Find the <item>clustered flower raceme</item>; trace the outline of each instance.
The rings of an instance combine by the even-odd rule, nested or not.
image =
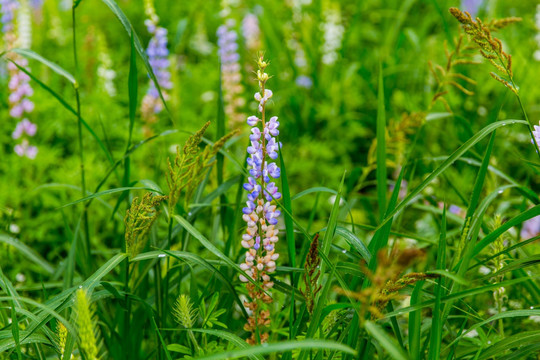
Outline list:
[[[321,47],[321,50],[323,54],[322,58],[322,62],[327,65],[332,65],[338,60],[338,51],[341,47],[345,29],[341,22],[341,15],[338,8],[330,8],[325,13],[325,22],[321,26],[321,30],[323,31],[324,41]]]
[[[18,9],[20,5],[18,0],[0,0],[0,8],[1,14],[0,21],[2,24],[2,32],[6,34],[14,30],[14,23],[15,13],[17,9]]]
[[[167,35],[167,29],[158,26],[159,18],[156,14],[153,6],[150,1],[145,1],[145,11],[148,18],[144,21],[148,31],[152,36],[146,51],[149,59],[149,62],[156,77],[165,99],[168,98],[168,90],[172,89],[169,55]],[[149,88],[142,101],[142,114],[147,123],[155,123],[157,119],[156,115],[160,113],[163,109],[163,105],[160,98],[158,89],[151,79]],[[144,132],[151,133],[150,129],[146,127]]]
[[[292,8],[292,21],[285,24],[287,39],[286,43],[288,48],[294,53],[294,62],[300,73],[295,80],[296,86],[307,89],[312,87],[313,83],[312,79],[304,73],[309,73],[308,63],[301,39],[302,32],[298,30],[303,28],[304,14],[303,6],[308,4],[303,0],[294,0],[288,3]]]
[[[243,87],[241,84],[241,67],[239,63],[240,57],[238,53],[238,35],[234,27],[236,22],[232,19],[228,19],[225,24],[220,26],[217,31],[218,43],[218,53],[221,63],[221,71],[223,94],[225,105],[225,113],[234,125],[242,122],[244,116],[239,109],[244,106],[245,101],[240,95],[243,91]]]
[[[8,86],[10,93],[8,99],[10,116],[19,121],[11,136],[15,140],[22,139],[19,144],[15,145],[14,150],[16,154],[22,157],[25,156],[33,160],[37,155],[38,148],[29,144],[28,137],[32,137],[36,134],[37,126],[27,119],[27,115],[32,112],[34,108],[34,103],[28,98],[33,95],[33,90],[29,83],[30,77],[22,71],[12,62],[8,62],[7,66],[9,78]],[[0,5],[2,28],[4,35],[6,46],[9,49],[20,47],[28,47],[30,41],[28,38],[32,34],[25,28],[29,27],[29,22],[26,16],[19,16],[19,31],[19,38],[16,34],[15,29],[15,17],[21,9],[20,3],[16,0],[0,0]],[[28,63],[27,59],[15,55],[10,58],[23,68],[28,68]],[[24,13],[21,15],[28,15]]]
[[[113,67],[113,63],[110,55],[108,49],[105,37],[102,33],[98,33],[98,55],[97,57],[98,61],[97,74],[99,81],[99,86],[111,97],[117,96],[117,90],[114,81],[116,77],[116,73]]]
[[[533,56],[536,61],[540,61],[540,4],[538,4],[536,8],[535,19],[535,25],[537,32],[535,36],[535,39],[537,43],[538,49],[534,52]]]
[[[250,138],[251,144],[247,149],[249,156],[247,160],[249,172],[248,182],[244,184],[244,189],[249,191],[247,205],[243,210],[243,218],[247,225],[247,232],[243,235],[241,244],[246,249],[245,262],[239,266],[260,288],[251,283],[245,275],[240,275],[240,281],[245,282],[252,302],[245,301],[245,305],[252,313],[243,329],[252,333],[248,343],[254,344],[259,340],[264,343],[268,338],[268,333],[259,330],[259,339],[255,338],[256,330],[269,325],[270,321],[270,314],[268,310],[262,310],[260,301],[267,304],[273,301],[267,292],[274,286],[269,274],[276,271],[276,261],[280,255],[275,251],[279,231],[276,227],[280,214],[272,200],[282,198],[276,185],[272,180],[280,178],[280,169],[273,160],[277,159],[280,145],[275,138],[279,133],[279,125],[278,118],[274,116],[269,121],[265,121],[265,105],[272,96],[272,91],[264,87],[269,76],[264,72],[267,65],[262,56],[258,62],[259,68],[257,74],[261,91],[255,94],[255,98],[259,103],[258,109],[262,117],[252,116],[248,117],[247,122],[252,128]]]
[[[260,30],[258,18],[255,14],[248,12],[244,17],[242,21],[242,31],[245,42],[247,49],[252,50],[258,50],[260,46]]]

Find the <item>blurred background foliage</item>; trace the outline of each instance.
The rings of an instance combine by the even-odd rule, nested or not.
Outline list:
[[[396,158],[413,149],[414,173],[405,174],[412,188],[440,163],[438,157],[448,155],[480,129],[495,120],[524,118],[513,95],[490,77],[490,64],[462,65],[457,70],[477,83],[473,86],[457,81],[475,93],[471,97],[451,87],[446,98],[455,116],[449,116],[443,103],[430,104],[437,86],[428,64],[446,64],[445,41],[451,51],[460,33],[458,24],[446,10],[460,1],[440,0],[243,1],[232,1],[227,17],[235,19],[237,31],[246,12],[257,14],[261,30],[260,47],[270,61],[271,87],[274,93],[270,114],[280,116],[280,137],[292,195],[316,185],[336,189],[345,170],[348,174],[346,215],[349,211],[357,224],[376,225],[375,167],[370,167],[369,151],[375,138],[379,64],[383,69],[388,130],[403,125],[395,147],[388,146],[388,158]],[[50,261],[65,256],[70,244],[65,240],[75,224],[79,213],[60,206],[80,197],[77,119],[34,83],[36,107],[30,119],[38,125],[38,135],[33,139],[40,152],[35,160],[15,156],[11,136],[16,121],[8,116],[6,72],[0,78],[0,224],[6,232],[16,235]],[[103,141],[115,160],[123,156],[129,123],[128,108],[129,35],[103,1],[82,1],[77,10],[77,40],[80,67],[74,69],[70,2],[47,0],[32,13],[33,51],[75,74],[80,84],[83,117]],[[215,140],[220,88],[220,72],[216,32],[224,20],[219,1],[155,1],[155,7],[162,26],[168,29],[173,86],[168,103],[170,115],[163,111],[152,128],[155,135],[171,129],[179,130],[147,143],[131,155],[131,179],[151,179],[164,188],[166,161],[173,148],[208,120],[213,122],[206,136]],[[538,49],[535,22],[536,1],[486,1],[478,13],[484,19],[519,15],[524,20],[498,33],[507,52],[512,53],[516,80],[531,120],[540,119],[540,90],[537,77],[540,65],[533,55]],[[472,162],[460,161],[422,193],[428,201],[404,215],[398,228],[435,241],[437,234],[431,215],[424,213],[421,206],[436,207],[441,200],[464,208],[478,168],[470,163],[482,160],[484,141],[466,155]],[[525,126],[499,129],[491,165],[537,189],[538,170],[522,161],[536,158]],[[104,196],[89,209],[92,242],[100,253],[121,248],[125,203],[113,214],[118,198]],[[101,180],[111,164],[88,132],[83,133],[87,182],[90,192]],[[329,8],[337,9],[344,31],[334,64],[323,63],[324,21]],[[294,201],[295,216],[306,221],[313,215],[315,229],[325,226],[332,198],[307,196]],[[256,113],[252,96],[256,89],[253,72],[256,53],[240,45],[245,116]],[[30,61],[31,72],[74,106],[74,91],[68,82],[37,62]],[[104,48],[110,55],[118,95],[110,97],[97,85],[97,57]],[[145,47],[151,38],[144,25],[143,1],[117,0]],[[529,206],[526,201],[508,196],[491,213],[502,212],[506,218]],[[229,151],[242,164],[247,137],[243,128],[244,135]],[[139,102],[148,86],[148,76],[138,58]],[[146,139],[138,113],[134,133],[134,143]],[[102,189],[120,187],[122,174],[116,171]],[[492,173],[487,178],[486,194],[500,184],[502,180]],[[402,123],[418,112],[427,116],[411,127]],[[236,165],[226,160],[226,178],[238,174]],[[305,88],[296,82],[300,74],[311,79],[312,86]],[[395,179],[400,164],[393,163],[388,177]],[[14,262],[6,270],[13,275],[19,270]]]

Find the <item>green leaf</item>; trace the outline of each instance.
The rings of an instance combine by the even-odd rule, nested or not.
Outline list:
[[[377,196],[380,220],[382,220],[386,211],[387,176],[386,157],[386,122],[385,105],[384,88],[382,64],[380,62],[379,67],[379,79],[377,100],[378,102],[376,136],[377,140],[376,159],[377,165],[376,169],[377,189]]]
[[[281,172],[282,188],[283,201],[283,205],[287,211],[284,217],[289,257],[289,265],[292,267],[296,267],[296,249],[294,235],[294,226],[292,218],[292,203],[286,170],[285,164],[283,158],[281,147],[279,152]],[[295,283],[293,280],[293,287]]]
[[[540,341],[540,329],[535,331],[529,331],[523,332],[507,337],[484,350],[480,355],[479,360],[488,359],[492,358],[497,355],[508,351],[513,348],[520,347],[531,344],[538,344]]]
[[[228,341],[238,347],[243,349],[247,349],[251,348],[251,345],[247,344],[245,340],[232,333],[223,330],[207,329],[200,329],[192,328],[190,331],[203,333],[216,336],[223,339]],[[251,354],[248,355],[248,358],[254,359],[263,360],[262,356]]]
[[[156,189],[155,188],[141,187],[120,187],[122,188],[118,188],[106,190],[101,192],[95,193],[91,195],[77,200],[64,205],[59,208],[63,208],[71,206],[83,202],[99,197],[119,192],[122,192],[130,190],[143,190],[154,191],[155,193]]]
[[[174,352],[183,353],[181,354],[191,355],[191,351],[190,348],[187,347],[179,344],[170,344],[166,346],[167,350]]]
[[[336,234],[344,238],[350,245],[353,248],[358,252],[368,264],[371,259],[371,254],[368,249],[365,245],[357,236],[347,229],[343,227],[338,226],[336,229]]]
[[[27,49],[12,49],[11,51],[16,53],[22,56],[36,60],[40,62],[49,68],[69,81],[71,84],[76,85],[76,81],[73,75],[58,65],[46,59],[40,55],[31,50]]]
[[[340,186],[337,194],[335,198],[326,229],[322,243],[320,246],[321,248],[321,253],[326,257],[328,257],[337,226],[337,219],[338,219],[340,203],[344,184],[345,174],[343,174]],[[321,273],[324,273],[325,262],[322,262],[320,268]]]
[[[138,87],[137,74],[136,57],[134,42],[134,34],[132,29],[130,39],[131,47],[130,64],[128,82],[129,104],[129,118],[130,122],[129,129],[129,136],[128,141],[127,148],[129,148],[131,141],[132,137],[132,133],[135,121],[136,111],[137,107]]]
[[[333,341],[323,340],[303,340],[299,341],[284,341],[277,343],[268,343],[251,347],[244,349],[227,351],[215,354],[207,355],[194,358],[197,360],[212,360],[235,359],[253,355],[275,354],[293,350],[302,350],[306,349],[315,350],[317,349],[335,351],[340,351],[346,354],[356,355],[356,351],[345,345]]]
[[[458,159],[465,154],[465,153],[486,136],[498,128],[507,125],[520,124],[529,125],[525,120],[505,120],[493,123],[485,127],[477,133],[455,151],[417,187],[408,194],[402,202],[385,217],[379,225],[377,229],[381,228],[415,199],[415,197],[431,183],[435,179]]]
[[[332,189],[325,187],[313,187],[300,192],[292,197],[291,200],[296,200],[306,195],[313,193],[328,193],[336,195],[338,194],[338,192]]]
[[[509,310],[511,311],[506,311],[497,314],[481,322],[477,323],[472,326],[466,331],[461,334],[456,338],[449,344],[447,345],[447,349],[464,337],[469,333],[485,325],[496,321],[500,319],[511,318],[523,317],[536,316],[540,316],[540,310]]]
[[[158,91],[160,97],[165,108],[170,116],[170,113],[165,100],[160,86],[154,73],[144,49],[132,25],[128,19],[118,5],[114,0],[102,0],[117,17],[125,29],[128,34],[132,39],[135,48],[137,52],[143,61],[148,73],[153,81],[155,86]]]
[[[430,344],[428,356],[428,360],[439,360],[442,340],[442,329],[443,325],[442,323],[441,308],[442,310],[441,300],[444,290],[444,279],[439,277],[435,290],[435,303],[432,318],[432,325],[430,335]],[[446,268],[446,205],[445,203],[443,210],[437,257],[437,270],[441,270]]]
[[[421,310],[417,310],[410,313],[409,316],[409,353],[411,359],[419,359],[420,355],[421,325]],[[420,281],[416,283],[413,291],[410,302],[413,306],[419,303],[420,295],[425,281]]]
[[[364,325],[366,330],[372,337],[376,339],[385,351],[389,354],[392,359],[397,360],[408,360],[407,356],[394,340],[378,325],[370,321],[366,321]]]
[[[53,274],[55,270],[53,266],[50,264],[34,250],[17,239],[6,235],[0,235],[0,242],[7,244],[12,246],[21,252],[21,254],[36,264],[47,273]]]

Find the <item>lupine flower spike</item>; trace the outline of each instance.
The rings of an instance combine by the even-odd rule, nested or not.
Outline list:
[[[234,28],[236,22],[232,19],[228,19],[225,24],[220,26],[217,31],[220,62],[221,62],[221,71],[223,95],[225,106],[225,114],[232,123],[234,125],[240,124],[245,115],[241,113],[241,108],[245,105],[245,99],[239,95],[243,92],[243,87],[241,83],[242,78],[240,72],[241,68],[239,63],[240,57],[238,53],[238,36],[237,32]]]
[[[247,225],[247,232],[243,235],[241,244],[246,249],[245,262],[240,265],[241,269],[245,271],[259,287],[249,281],[244,275],[240,275],[240,280],[246,284],[251,300],[243,303],[252,312],[244,329],[252,334],[247,342],[251,344],[266,342],[269,334],[263,330],[270,324],[270,312],[262,306],[273,302],[268,292],[273,286],[270,276],[276,269],[276,261],[280,255],[275,251],[275,246],[278,240],[278,231],[276,227],[280,213],[272,201],[281,197],[276,185],[272,180],[280,177],[280,169],[274,161],[278,156],[279,145],[275,138],[279,133],[278,129],[279,123],[276,116],[266,120],[266,106],[268,101],[272,96],[272,91],[266,88],[266,83],[269,77],[265,70],[268,64],[260,55],[257,74],[260,91],[255,94],[255,99],[259,103],[258,108],[261,117],[251,116],[247,118],[247,123],[252,127],[250,136],[251,144],[247,149],[249,156],[247,160],[250,175],[244,189],[248,191],[247,207],[243,208],[243,218]]]
[[[20,143],[14,146],[14,152],[21,157],[25,156],[33,160],[37,155],[38,149],[29,143],[28,139],[36,134],[37,129],[37,125],[32,123],[27,117],[34,109],[34,103],[29,99],[33,94],[33,90],[30,84],[30,77],[16,66],[28,68],[28,60],[16,54],[10,56],[12,62],[8,62],[7,69],[8,67],[9,81],[8,86],[10,93],[8,100],[10,111],[10,116],[15,119],[19,120],[12,134],[13,140],[20,140]],[[31,43],[31,26],[29,8],[26,2],[21,3],[16,0],[0,0],[0,5],[2,29],[6,46],[8,49],[17,48],[29,48]],[[17,25],[14,19],[18,20]]]
[[[146,50],[149,60],[149,62],[156,77],[164,98],[168,100],[168,90],[172,89],[171,75],[169,70],[170,62],[168,58],[169,54],[167,46],[167,29],[158,26],[159,18],[156,13],[152,0],[145,0],[145,11],[147,18],[145,22],[148,32],[153,35]],[[148,135],[153,134],[149,125],[157,122],[157,116],[163,109],[163,105],[157,88],[151,79],[148,90],[142,101],[142,115],[147,124],[142,130]]]

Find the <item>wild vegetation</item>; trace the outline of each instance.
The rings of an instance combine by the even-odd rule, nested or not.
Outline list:
[[[536,75],[540,69],[540,6],[532,1],[299,0],[257,2],[253,1],[0,0],[0,157],[0,359],[345,359],[540,359],[540,199],[537,193],[540,173],[540,93]]]

